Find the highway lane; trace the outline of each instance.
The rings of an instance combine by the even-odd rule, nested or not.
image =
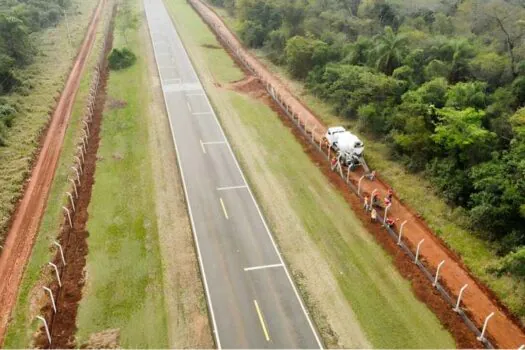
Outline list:
[[[216,341],[219,348],[321,348],[322,344],[292,281],[271,234],[198,78],[173,24],[161,0],[144,0],[146,14],[177,154],[201,269]]]

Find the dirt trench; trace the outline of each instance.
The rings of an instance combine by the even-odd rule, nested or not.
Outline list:
[[[63,248],[66,263],[63,267],[61,256],[58,251],[52,262],[61,268],[60,275],[62,285],[61,288],[55,278],[50,287],[55,296],[57,312],[53,312],[51,301],[44,305],[41,311],[48,323],[52,341],[50,345],[43,325],[35,338],[35,347],[40,348],[75,348],[79,346],[75,341],[77,312],[82,295],[82,291],[85,281],[85,268],[88,251],[87,239],[90,233],[85,229],[88,219],[88,207],[90,203],[96,168],[97,155],[100,139],[100,130],[106,98],[106,89],[109,73],[107,60],[104,60],[104,64],[100,72],[100,81],[95,100],[92,121],[89,128],[89,134],[80,182],[77,188],[78,196],[75,202],[75,210],[69,205],[73,227],[68,225],[66,217],[58,239]],[[113,32],[113,24],[115,13],[114,7],[108,36],[105,57],[109,54],[112,46]]]

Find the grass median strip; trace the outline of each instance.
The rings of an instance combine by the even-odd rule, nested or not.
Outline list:
[[[115,30],[113,48],[127,47],[138,55],[137,60],[133,66],[119,71],[111,71],[108,83],[107,100],[101,128],[101,136],[95,180],[89,211],[90,216],[87,227],[90,234],[88,240],[89,252],[86,271],[86,285],[79,310],[77,336],[80,344],[85,343],[92,334],[118,328],[120,337],[119,346],[137,348],[168,348],[166,316],[164,304],[162,265],[160,256],[157,221],[155,216],[154,185],[148,146],[148,103],[149,97],[146,55],[141,55],[144,37],[139,35],[139,29],[127,30],[125,38],[121,30]],[[116,21],[116,29],[125,19],[126,12],[119,12]],[[142,5],[140,1],[130,1],[136,13]]]
[[[231,84],[244,76],[224,50],[218,48],[216,39],[189,6],[183,0],[165,0],[182,38],[208,92],[226,132],[270,223],[278,242],[328,347],[382,347],[449,348],[454,346],[452,339],[432,313],[414,297],[408,283],[396,271],[390,259],[368,233],[343,199],[310,160],[294,137],[267,105],[247,94],[230,90]]]

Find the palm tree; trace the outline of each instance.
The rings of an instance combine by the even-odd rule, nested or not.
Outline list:
[[[404,34],[395,34],[390,26],[385,26],[384,33],[375,37],[376,45],[376,64],[377,68],[386,74],[391,75],[395,68],[399,67],[405,55],[407,38]]]

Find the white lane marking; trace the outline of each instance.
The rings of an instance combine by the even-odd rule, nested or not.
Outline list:
[[[186,100],[187,107],[191,114],[192,110],[190,103],[187,101]]]
[[[205,115],[214,114],[211,112],[195,112],[190,114],[197,116],[201,115]]]
[[[222,144],[226,144],[226,141],[212,141],[210,142],[203,142],[204,145],[211,145]]]
[[[168,83],[172,82],[176,84],[179,84],[183,81],[179,78],[170,78],[162,80],[162,83],[170,84]]]
[[[229,217],[225,206],[222,198],[220,198],[220,202],[223,210],[224,215],[226,219],[229,219]]]
[[[204,93],[189,93],[191,94],[186,94],[187,97],[197,97],[204,96]]]
[[[280,263],[278,264],[264,265],[251,267],[247,268],[244,268],[244,271],[250,271],[263,269],[270,268],[279,267],[283,267],[283,264]]]
[[[221,191],[237,189],[247,188],[249,186],[245,185],[241,185],[239,186],[235,186],[219,187],[218,186],[217,191]]]
[[[205,155],[207,153],[205,147],[204,146],[204,142],[203,144],[202,140],[200,140],[200,144],[203,152]]]
[[[263,331],[267,342],[268,341],[269,343],[270,339],[269,334],[265,323],[263,315],[256,300],[254,299],[254,303]]]
[[[165,92],[162,88],[164,98],[165,106],[169,118],[169,123],[176,152],[177,159],[179,165],[178,169],[181,176],[186,202],[188,203],[187,208],[190,218],[194,240],[195,240],[200,270],[202,274],[208,306],[212,321],[214,338],[215,338],[218,349],[222,349],[219,332],[215,316],[212,299],[211,298],[210,291],[202,258],[199,239],[197,233],[194,219],[191,208],[191,203],[187,191],[185,176],[181,161],[172,123],[172,120],[168,106]],[[152,45],[154,40],[151,28],[150,14],[149,16],[146,10],[146,14]],[[153,46],[155,59],[159,76],[162,81],[162,75],[158,65],[159,62],[157,52]],[[145,8],[149,8],[149,1],[144,1]],[[165,7],[163,6],[164,10],[166,11]]]

